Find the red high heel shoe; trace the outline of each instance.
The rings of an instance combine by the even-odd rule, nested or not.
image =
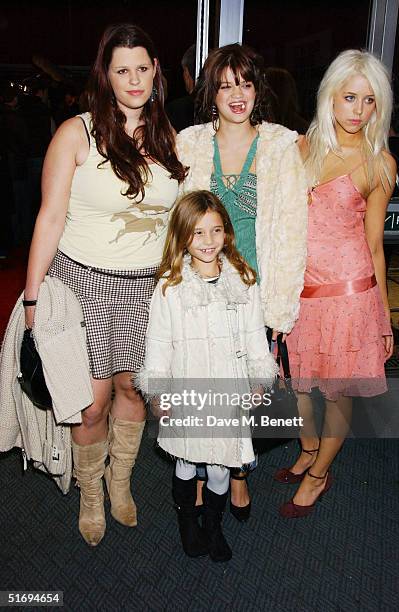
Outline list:
[[[294,484],[298,483],[302,481],[309,468],[308,468],[301,473],[295,474],[291,472],[289,468],[281,468],[275,473],[273,479],[281,483],[288,484]],[[302,449],[301,453],[302,452],[311,455],[319,450],[319,448],[316,449],[308,450]]]
[[[312,513],[313,510],[317,501],[321,501],[324,494],[328,492],[332,485],[333,480],[332,475],[328,472],[325,486],[313,504],[305,506],[300,505],[293,503],[293,498],[284,504],[279,508],[279,512],[282,517],[287,518],[301,518],[307,516]],[[317,479],[322,480],[326,477],[326,473],[323,477],[316,476],[312,474],[308,471],[308,475],[313,478]]]

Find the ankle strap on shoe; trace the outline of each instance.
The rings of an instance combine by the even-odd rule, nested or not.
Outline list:
[[[326,477],[328,473],[328,471],[323,475],[325,476],[318,476],[314,475],[308,470],[307,474],[313,478],[321,480],[324,480]]]
[[[319,450],[319,446],[317,449],[307,450],[302,448],[302,452],[307,454],[312,455],[312,453],[317,452]]]

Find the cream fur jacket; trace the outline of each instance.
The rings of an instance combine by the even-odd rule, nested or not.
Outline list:
[[[257,190],[256,246],[260,281],[260,292],[265,325],[282,332],[290,332],[298,316],[299,310],[299,300],[303,285],[306,256],[307,224],[307,187],[305,174],[296,142],[297,134],[280,125],[263,122],[259,127],[259,137],[256,158]],[[182,163],[190,168],[189,173],[182,187],[182,193],[198,189],[210,189],[210,180],[213,169],[213,129],[211,123],[189,127],[177,135],[177,148],[178,156]]]
[[[172,417],[199,417],[205,420],[199,426],[187,427],[161,422],[159,444],[167,452],[174,456],[194,462],[201,462],[237,467],[254,460],[249,424],[242,421],[243,409],[240,402],[232,405],[239,396],[250,394],[251,388],[261,384],[266,388],[270,386],[276,374],[277,366],[268,349],[257,285],[246,286],[233,266],[222,256],[222,272],[216,284],[207,283],[191,268],[189,256],[185,256],[181,283],[162,292],[163,279],[158,283],[152,298],[147,332],[145,361],[135,380],[135,384],[148,397],[194,389],[197,393],[227,393],[231,399],[231,403],[224,400],[221,404],[206,403],[202,408],[194,401],[185,406],[172,405]],[[227,419],[222,427],[206,427],[206,415]],[[230,422],[232,418],[238,419],[237,427]]]

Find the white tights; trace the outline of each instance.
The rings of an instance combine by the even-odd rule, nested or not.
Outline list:
[[[224,466],[216,465],[208,465],[207,463],[206,467],[208,479],[206,487],[218,495],[221,495],[227,492],[229,486],[230,470]],[[196,464],[185,461],[179,458],[176,462],[175,472],[177,477],[182,480],[190,480],[196,476]]]

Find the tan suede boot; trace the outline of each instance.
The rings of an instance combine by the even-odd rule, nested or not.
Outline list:
[[[115,418],[110,415],[109,418],[111,434],[109,452],[110,462],[105,471],[105,479],[107,488],[111,502],[111,514],[117,521],[126,526],[133,527],[137,525],[137,509],[131,494],[130,481],[132,468],[134,465],[139,449],[145,422],[135,422],[127,421]]]
[[[105,462],[108,452],[108,439],[104,441],[89,445],[81,446],[72,441],[72,446],[74,465],[74,470],[78,484],[80,488],[80,502],[79,529],[81,534],[84,539],[90,546],[97,546],[104,536],[106,524],[104,510],[104,495],[102,478],[104,474]]]

